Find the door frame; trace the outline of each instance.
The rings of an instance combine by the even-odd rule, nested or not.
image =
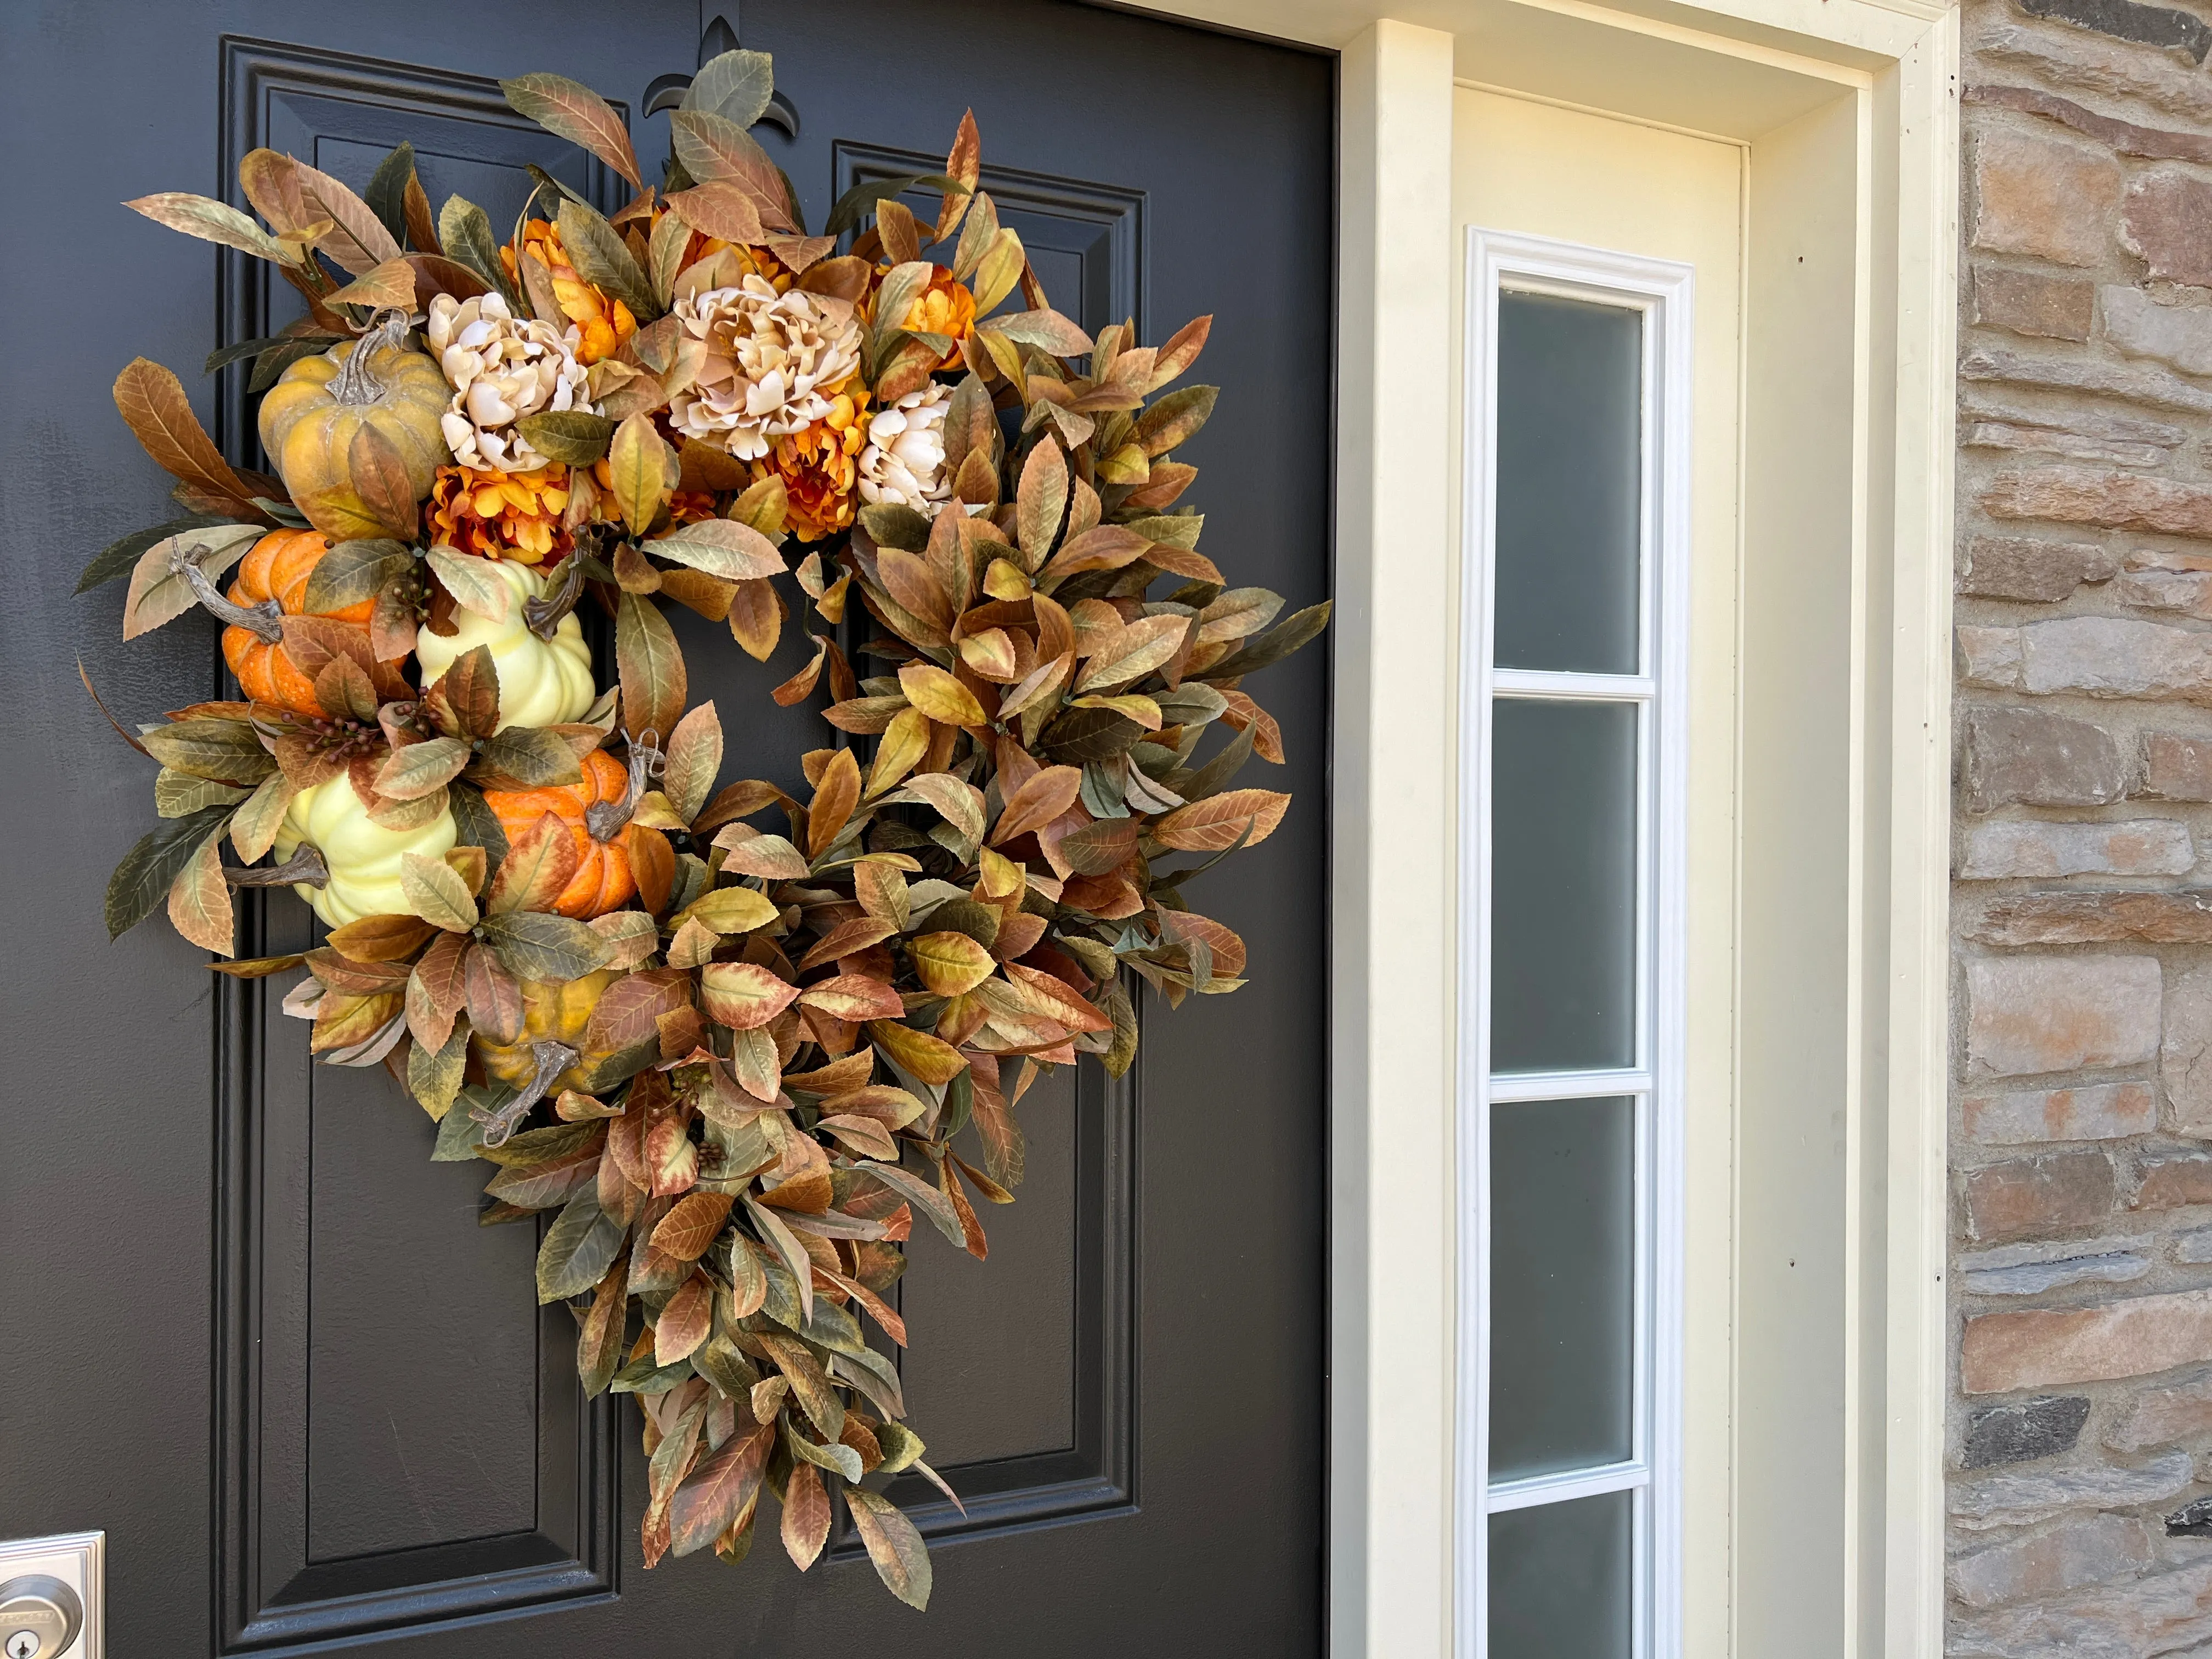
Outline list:
[[[1841,1360],[1845,1413],[1834,1477],[1843,1654],[1941,1654],[1951,567],[1958,173],[1958,13],[1925,0],[1153,0],[1152,11],[1340,52],[1336,604],[1333,637],[1330,1634],[1334,1656],[1448,1655],[1454,1638],[1455,1155],[1456,551],[1445,353],[1459,262],[1449,225],[1453,78],[1739,141],[1768,149],[1769,191],[1753,190],[1753,223],[1841,237],[1855,270],[1846,376],[1847,686],[1832,689],[1847,724],[1850,801],[1839,921],[1844,1255],[1840,1304],[1817,1310]],[[1791,299],[1781,272],[1748,269],[1747,417],[1784,368]],[[1759,1645],[1739,1626],[1731,1537],[1721,1542],[1725,1649]],[[1842,125],[1840,143],[1812,143],[1789,117],[1823,101]]]

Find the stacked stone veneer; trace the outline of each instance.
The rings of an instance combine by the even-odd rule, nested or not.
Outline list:
[[[2212,1494],[2212,117],[2211,25],[2195,13],[2115,0],[1978,0],[1966,8],[1958,563],[1952,1303],[1957,1345],[1950,1422],[1948,1652],[2010,1659],[2212,1658],[2212,1519],[2191,1504]]]

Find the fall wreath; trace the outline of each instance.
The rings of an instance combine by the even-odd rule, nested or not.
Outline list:
[[[1210,319],[1146,347],[1122,324],[1091,337],[1054,309],[979,180],[977,130],[964,118],[942,174],[860,185],[808,235],[791,185],[747,134],[772,90],[767,57],[732,52],[702,68],[678,112],[662,184],[647,186],[621,117],[581,84],[542,73],[502,83],[514,108],[592,152],[637,191],[610,217],[544,173],[503,241],[482,208],[453,196],[434,214],[403,143],[362,193],[268,149],[244,158],[240,184],[258,216],[185,192],[129,204],[157,222],[269,262],[306,301],[298,321],[208,359],[250,362],[269,476],[227,463],[169,370],[135,360],[113,392],[184,514],[101,551],[79,591],[127,576],[126,639],[204,608],[240,693],[119,733],[155,763],[157,826],[122,860],[105,899],[112,936],[162,906],[186,939],[228,958],[235,886],[291,886],[329,928],[306,954],[213,964],[243,979],[307,969],[283,1000],[326,1063],[386,1066],[437,1123],[435,1157],[489,1161],[488,1224],[548,1214],[535,1270],[539,1299],[573,1304],[584,1388],[637,1395],[650,1473],[642,1555],[747,1553],[764,1489],[780,1500],[781,1541],[802,1570],[821,1553],[840,1497],[886,1586],[920,1607],[932,1581],[920,1533],[866,1479],[930,1467],[870,1324],[904,1344],[891,1293],[915,1219],[983,1256],[974,1198],[1006,1203],[1024,1164],[1015,1109],[1037,1069],[1093,1054],[1119,1076],[1139,1041],[1131,975],[1174,1004],[1243,984],[1243,941],[1185,902],[1189,878],[1275,829],[1289,796],[1232,784],[1251,755],[1281,761],[1281,733],[1239,682],[1315,637],[1328,613],[1227,581],[1197,547],[1202,516],[1177,506],[1196,475],[1174,454],[1212,410],[1213,387],[1168,390],[1200,355]],[[826,681],[836,741],[802,757],[807,800],[763,781],[717,786],[725,731],[712,703],[691,707],[666,601],[727,623],[738,646],[766,661],[782,633],[785,579],[824,628],[775,700],[795,705]],[[578,605],[610,617],[616,686],[602,690]],[[942,198],[933,222],[903,204],[920,191]]]

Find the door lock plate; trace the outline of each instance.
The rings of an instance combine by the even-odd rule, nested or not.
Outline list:
[[[0,1659],[100,1659],[103,1652],[104,1575],[104,1533],[93,1532],[0,1542]]]

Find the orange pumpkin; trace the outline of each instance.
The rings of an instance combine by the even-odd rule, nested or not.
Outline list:
[[[580,783],[514,791],[486,790],[484,799],[512,842],[532,828],[548,811],[556,816],[573,835],[580,860],[577,872],[554,905],[559,914],[585,921],[619,907],[636,891],[629,860],[631,829],[627,823],[611,842],[594,841],[586,823],[586,809],[600,802],[622,800],[629,787],[626,768],[605,750],[595,750],[585,758]]]
[[[274,599],[286,615],[303,614],[308,577],[330,548],[325,536],[313,531],[277,530],[262,538],[247,554],[226,597],[237,605],[248,607]],[[225,629],[221,644],[225,659],[247,698],[309,714],[321,714],[311,679],[291,661],[282,643],[265,641],[250,629],[233,625]],[[372,598],[325,616],[365,629],[374,610]]]

